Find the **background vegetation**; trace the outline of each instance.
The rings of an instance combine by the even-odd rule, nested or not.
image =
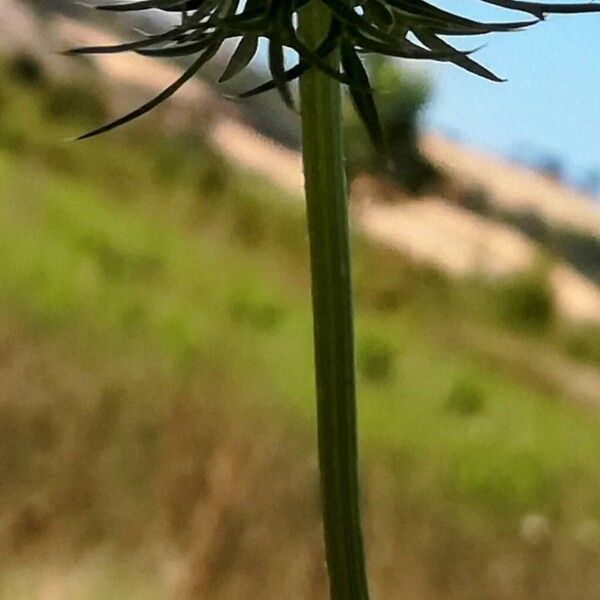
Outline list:
[[[369,139],[364,125],[347,101],[345,136],[348,165],[351,173],[367,172],[391,179],[408,193],[418,193],[439,188],[441,175],[436,169],[423,155],[419,147],[420,113],[430,98],[430,87],[425,78],[407,70],[400,70],[397,64],[384,57],[370,54],[366,62],[372,86],[376,90],[377,104],[389,154],[388,162],[382,161],[380,156]]]
[[[108,110],[98,81],[53,81],[37,63],[21,59],[3,62],[0,97],[0,551],[5,558],[0,580],[0,598],[93,598],[314,599],[326,597],[315,465],[310,321],[306,245],[301,204],[223,159],[202,134],[174,130],[157,113],[151,130],[147,122],[82,145],[59,141],[92,126]],[[573,365],[600,365],[595,334],[565,325],[555,315],[542,268],[522,278],[498,283],[453,280],[355,237],[357,324],[367,537],[375,597],[428,599],[597,599],[600,593],[600,425],[594,412],[577,405],[577,395],[550,376],[548,363],[570,375]]]

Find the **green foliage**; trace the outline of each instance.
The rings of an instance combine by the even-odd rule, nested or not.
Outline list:
[[[233,318],[237,321],[244,324],[248,324],[259,330],[270,330],[280,325],[284,315],[284,308],[279,304],[268,294],[264,297],[261,296],[258,290],[251,288],[241,288],[233,292],[230,301],[230,311]]]
[[[579,326],[569,329],[562,334],[561,338],[567,353],[577,360],[600,366],[600,327],[587,325],[584,327]]]
[[[57,82],[46,96],[45,111],[49,120],[62,120],[70,122],[80,122],[85,126],[108,118],[109,113],[108,104],[96,88],[91,88],[84,82],[80,84],[68,81]]]
[[[467,447],[463,455],[458,455],[452,467],[457,491],[475,502],[493,505],[500,514],[521,510],[530,510],[545,503],[558,493],[557,482],[553,473],[544,466],[536,454],[526,450],[513,449],[505,459],[500,460],[494,449],[484,444],[474,447]]]
[[[438,173],[422,154],[418,144],[419,130],[418,119],[430,95],[429,85],[423,78],[401,69],[393,62],[378,56],[370,56],[367,61],[369,76],[377,96],[378,110],[386,146],[387,160],[382,159],[381,152],[368,141],[368,134],[361,122],[351,111],[347,110],[345,136],[347,161],[351,172],[360,172],[364,171],[394,178],[403,188],[412,193],[418,193],[435,183]]]
[[[510,326],[527,329],[531,331],[546,331],[553,321],[555,316],[553,297],[547,280],[543,275],[529,274],[513,277],[501,283],[498,292],[498,308],[501,318]]]
[[[386,339],[372,335],[359,340],[357,352],[357,366],[359,374],[368,382],[377,383],[384,383],[389,381],[393,378],[396,354],[396,350]]]
[[[479,414],[485,408],[485,394],[475,381],[470,378],[463,377],[456,380],[453,384],[445,404],[448,411],[457,415],[467,417]]]

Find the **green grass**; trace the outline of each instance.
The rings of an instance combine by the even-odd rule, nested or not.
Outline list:
[[[203,140],[182,135],[151,135],[145,125],[84,144],[55,142],[85,125],[71,119],[48,122],[41,92],[37,103],[31,90],[13,87],[0,104],[0,132],[0,311],[7,330],[6,339],[23,338],[27,351],[46,367],[19,381],[25,402],[3,406],[5,422],[20,423],[14,443],[5,440],[2,480],[10,476],[15,488],[2,496],[1,509],[46,489],[70,490],[79,471],[73,454],[63,448],[48,458],[61,476],[36,478],[35,446],[40,422],[63,406],[76,406],[66,430],[101,427],[106,389],[126,389],[114,402],[123,416],[108,447],[117,460],[100,486],[117,483],[105,505],[90,503],[89,513],[145,504],[163,449],[133,431],[161,431],[177,390],[208,389],[252,428],[250,413],[267,411],[311,441],[314,416],[307,255],[301,207],[256,177],[225,163]],[[453,283],[355,239],[360,420],[366,470],[381,462],[393,464],[397,501],[468,532],[474,545],[518,538],[519,520],[527,513],[542,513],[567,532],[588,520],[600,519],[600,422],[561,397],[495,366],[466,347],[446,343],[457,323],[483,323],[490,331],[508,332],[494,310],[480,307],[495,302],[495,291],[478,282]],[[25,577],[16,570],[0,588],[0,597],[27,597]],[[556,344],[552,332],[526,331],[511,334],[539,347]],[[456,394],[474,394],[481,400],[466,411],[456,410]],[[83,430],[73,438],[83,453],[96,453]],[[109,531],[122,521],[105,515],[100,520]],[[111,598],[109,591],[88,592],[79,597]],[[31,400],[38,389],[43,390],[40,408]],[[68,402],[62,397],[72,388]]]
[[[312,418],[311,335],[300,216],[295,206],[285,207],[272,189],[249,175],[231,173],[221,198],[207,200],[203,187],[194,187],[193,166],[182,167],[174,192],[189,202],[195,198],[198,224],[185,230],[182,225],[188,218],[161,212],[160,205],[174,202],[162,195],[173,193],[166,184],[155,190],[145,182],[162,158],[146,157],[146,178],[135,164],[129,177],[140,179],[141,197],[133,199],[110,196],[93,180],[88,182],[85,167],[80,178],[56,168],[45,168],[29,156],[16,160],[5,149],[0,155],[0,193],[3,197],[0,241],[3,304],[45,333],[80,328],[96,341],[106,336],[137,339],[153,345],[178,368],[191,369],[200,361],[213,363],[230,372],[222,374],[261,388],[268,382],[270,394],[284,410],[293,409]],[[361,394],[362,432],[366,440],[401,448],[414,456],[420,471],[434,470],[432,478],[494,508],[525,510],[551,504],[571,472],[591,464],[600,449],[597,425],[552,398],[485,367],[462,351],[446,351],[421,331],[428,314],[416,307],[425,287],[404,310],[383,314],[366,309],[358,312],[359,355],[369,339],[386,345],[391,372],[384,382],[374,383],[362,377]],[[465,377],[474,382],[486,400],[480,415],[458,419],[444,406],[455,382]],[[74,151],[85,161],[86,147],[66,144],[56,150],[68,159]],[[93,156],[106,144],[109,150],[117,142],[112,138],[88,144]],[[166,139],[162,157],[180,142],[176,139]],[[263,190],[264,195],[242,190]],[[284,227],[293,234],[286,240]],[[97,172],[95,180],[107,177]]]

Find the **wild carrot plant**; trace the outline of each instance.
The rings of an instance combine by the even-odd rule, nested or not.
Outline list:
[[[385,156],[385,141],[367,72],[360,57],[370,52],[398,58],[449,62],[491,81],[502,81],[498,76],[475,60],[473,51],[457,49],[445,39],[451,36],[475,36],[520,30],[541,22],[548,13],[568,14],[600,11],[599,5],[584,3],[545,3],[522,0],[479,0],[487,4],[525,16],[517,21],[483,22],[460,16],[422,0],[242,0],[134,0],[97,7],[103,11],[128,12],[153,9],[180,14],[180,20],[160,33],[141,35],[140,39],[112,46],[77,48],[71,54],[105,54],[132,51],[149,57],[192,57],[192,62],[179,78],[149,102],[125,116],[80,137],[84,139],[106,132],[145,114],[171,96],[213,58],[228,39],[238,40],[219,82],[229,80],[245,69],[259,52],[259,40],[266,40],[270,78],[260,85],[239,95],[244,98],[275,89],[290,108],[296,106],[290,83],[298,78],[312,283],[319,450],[324,534],[331,600],[368,600],[368,590],[360,522],[353,326],[347,199],[341,126],[341,88],[345,85],[375,147]],[[288,51],[296,55],[296,63],[288,69],[285,58]]]

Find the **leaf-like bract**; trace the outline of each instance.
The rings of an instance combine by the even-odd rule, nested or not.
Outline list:
[[[217,52],[224,40],[238,37],[238,43],[219,81],[223,82],[242,72],[257,55],[259,38],[267,39],[270,80],[238,96],[246,98],[276,88],[286,105],[293,107],[294,103],[289,83],[310,69],[318,69],[348,86],[356,109],[367,128],[374,144],[383,148],[383,139],[367,71],[362,64],[358,53],[376,53],[393,57],[450,62],[478,76],[498,82],[503,80],[473,58],[473,51],[460,51],[443,38],[449,36],[478,36],[499,32],[517,31],[542,21],[547,13],[566,14],[600,12],[600,4],[536,2],[525,0],[471,0],[530,17],[511,21],[486,22],[470,19],[424,0],[359,0],[355,4],[342,0],[181,0],[131,0],[98,6],[102,11],[123,12],[155,10],[181,13],[181,23],[168,31],[117,45],[76,48],[69,54],[108,54],[130,51],[153,57],[194,57],[194,62],[178,80],[146,104],[121,118],[82,137],[88,137],[107,131],[141,116],[168,98],[190,79]],[[298,33],[298,12],[313,2],[321,3],[330,14],[331,24],[327,36],[317,48],[309,48]],[[298,64],[288,69],[284,67],[285,48],[294,50],[298,56]],[[326,59],[335,49],[341,53],[342,71],[335,69]]]

